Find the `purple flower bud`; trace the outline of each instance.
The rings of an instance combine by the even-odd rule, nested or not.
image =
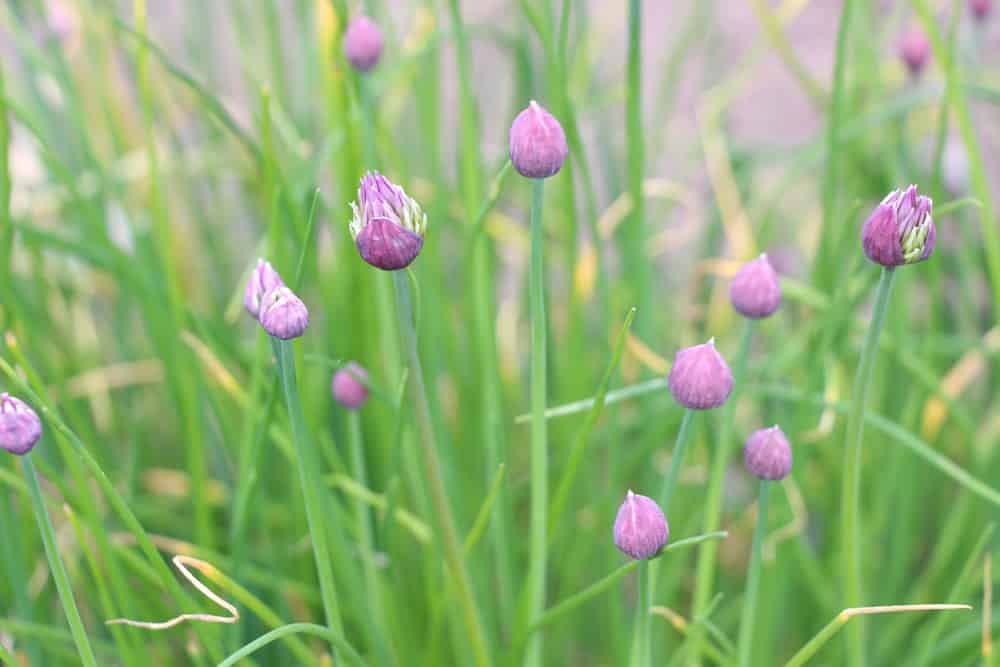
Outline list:
[[[284,284],[280,276],[273,268],[270,263],[262,259],[258,259],[257,265],[253,271],[245,288],[244,301],[245,308],[254,318],[259,318],[261,303],[265,295],[275,288]]]
[[[350,362],[335,373],[332,382],[332,392],[335,400],[343,407],[352,410],[360,409],[368,401],[369,391],[367,385],[369,375],[367,371],[355,362]]]
[[[419,204],[402,189],[377,172],[370,172],[361,179],[356,202],[351,203],[353,218],[350,224],[350,231],[362,258],[372,266],[389,271],[405,268],[415,259],[422,249],[428,219]]]
[[[747,440],[744,447],[744,460],[749,471],[758,478],[764,480],[778,481],[786,477],[790,472],[792,465],[792,454],[790,445],[785,435],[779,427],[775,426],[755,431]]]
[[[747,318],[758,319],[768,317],[778,309],[783,298],[777,274],[765,254],[761,254],[758,258],[745,264],[735,275],[730,285],[729,294],[732,305],[736,310]]]
[[[665,515],[655,501],[648,497],[633,493],[630,489],[618,511],[614,525],[613,536],[616,547],[635,560],[644,560],[656,556],[669,541],[669,527]]]
[[[935,246],[936,232],[932,217],[932,200],[928,197],[918,195],[917,186],[912,185],[904,191],[895,190],[886,197],[865,222],[862,229],[862,243],[865,254],[872,261],[888,268],[923,261],[930,256]]]
[[[921,29],[913,26],[904,36],[900,44],[899,50],[900,56],[912,75],[918,75],[926,65],[930,58],[931,52],[930,44],[926,35]]]
[[[375,22],[367,16],[362,15],[354,18],[349,24],[344,34],[343,41],[343,47],[345,56],[355,70],[364,73],[372,69],[379,61],[383,47],[383,37],[381,31]]]
[[[24,455],[32,449],[41,436],[41,423],[39,417],[29,406],[19,399],[3,392],[0,396],[0,448],[17,455]]]
[[[552,176],[560,170],[568,154],[567,141],[562,127],[555,118],[535,101],[531,101],[528,107],[518,114],[511,126],[509,134],[509,154],[514,167],[523,177],[540,179]]]
[[[679,350],[676,355],[668,377],[668,386],[675,401],[689,409],[700,410],[716,408],[724,404],[733,388],[733,376],[725,361],[715,348],[713,338],[706,343]]]
[[[301,336],[309,324],[308,311],[304,303],[287,286],[281,285],[268,292],[262,300],[259,321],[268,334],[279,339],[287,340]]]
[[[992,10],[992,0],[970,0],[969,6],[975,18],[980,21],[985,20]]]

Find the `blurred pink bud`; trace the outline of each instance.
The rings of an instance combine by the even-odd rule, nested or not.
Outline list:
[[[786,477],[792,469],[792,454],[790,444],[781,429],[776,425],[772,427],[755,431],[747,440],[744,447],[744,460],[749,471],[758,478],[764,480],[777,481]]]
[[[616,547],[635,560],[644,560],[656,556],[667,544],[669,537],[669,527],[666,517],[656,502],[645,496],[636,494],[629,490],[625,499],[618,511],[614,525],[613,536]]]
[[[777,274],[765,254],[761,254],[758,258],[747,263],[736,273],[730,285],[729,294],[732,305],[740,313],[749,319],[758,319],[767,317],[774,313],[781,304],[782,294]]]
[[[270,263],[259,258],[257,264],[250,277],[245,289],[244,298],[244,306],[252,316],[259,319],[261,303],[264,296],[273,289],[284,284],[279,274],[275,271]]]
[[[975,18],[981,21],[986,19],[991,12],[992,8],[992,0],[970,0],[969,6]]]
[[[369,375],[365,369],[355,362],[350,362],[335,373],[332,382],[332,393],[335,400],[343,407],[352,410],[360,409],[367,401],[370,394],[367,385]]]
[[[381,31],[375,22],[367,16],[362,15],[354,18],[349,24],[344,34],[343,41],[343,47],[345,56],[352,66],[359,72],[368,72],[378,63],[383,49],[383,37]]]
[[[567,142],[563,129],[557,120],[535,101],[531,101],[528,107],[518,114],[511,126],[509,134],[509,153],[513,166],[522,176],[535,179],[543,179],[554,175],[560,170],[568,154]]]
[[[712,409],[724,404],[733,388],[733,376],[725,361],[715,348],[713,338],[706,343],[679,350],[676,355],[668,376],[668,384],[670,392],[675,400],[684,407],[696,410]]]
[[[284,340],[300,337],[307,328],[309,320],[307,308],[300,298],[291,291],[287,286],[281,285],[268,292],[262,300],[259,321],[269,335]]]
[[[925,33],[917,27],[912,27],[904,36],[900,46],[900,56],[908,68],[912,75],[916,75],[920,73],[926,65],[930,58],[931,54],[931,46]]]
[[[39,417],[29,406],[19,399],[3,392],[0,396],[0,448],[17,455],[24,455],[32,449],[41,436],[41,423]]]

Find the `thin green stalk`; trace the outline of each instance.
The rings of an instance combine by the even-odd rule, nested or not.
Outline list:
[[[648,667],[650,663],[649,642],[651,617],[649,610],[651,606],[650,589],[648,583],[650,562],[644,561],[639,561],[637,588],[638,594],[635,621],[635,633],[636,639],[633,643],[633,653],[631,663],[634,667]]]
[[[895,269],[883,267],[876,293],[871,323],[863,346],[852,390],[852,400],[845,437],[844,454],[844,471],[841,501],[841,536],[843,552],[843,579],[845,586],[845,607],[858,607],[862,602],[862,585],[860,537],[861,450],[862,452],[865,407],[880,334],[884,322],[895,277]],[[851,664],[861,666],[865,661],[865,651],[863,626],[860,622],[853,625],[847,632],[848,653]]]
[[[296,451],[296,461],[303,494],[307,520],[316,566],[327,626],[338,634],[342,634],[343,629],[334,582],[331,557],[328,545],[326,524],[333,520],[323,511],[318,477],[319,469],[315,450],[309,439],[298,391],[295,369],[294,348],[291,341],[272,339],[279,372],[291,425],[292,435]]]
[[[363,667],[367,664],[350,644],[346,641],[341,633],[319,625],[304,623],[295,623],[280,627],[265,634],[236,651],[220,663],[217,667],[230,667],[267,645],[285,637],[300,633],[312,634],[323,638],[345,655],[350,664]]]
[[[381,592],[375,561],[376,548],[368,503],[358,497],[355,503],[357,533],[360,545],[362,569],[368,596],[368,603],[372,622],[370,623],[373,642],[378,653],[380,664],[387,666],[397,664],[385,635],[389,629]],[[368,484],[363,445],[360,417],[357,411],[351,411],[348,417],[351,467],[354,481],[367,488]]]
[[[26,454],[21,460],[26,478],[49,565],[80,659],[85,667],[97,667],[97,663],[73,596],[73,590],[59,552],[58,542],[46,507],[37,475],[30,454]]]
[[[669,520],[668,508],[671,497],[678,478],[690,437],[691,427],[695,414],[695,410],[685,409],[672,452],[670,467],[665,477],[658,497],[660,507]],[[658,581],[659,561],[654,561],[650,564],[647,585],[647,596],[650,601],[654,600]],[[652,636],[647,634],[647,643],[643,650],[652,660],[653,654],[651,643]]]
[[[443,477],[441,464],[436,447],[436,442],[418,349],[409,282],[405,272],[396,271],[392,273],[397,300],[397,312],[401,336],[409,362],[409,378],[412,383],[412,397],[415,403],[415,414],[420,430],[419,442],[423,456],[427,485],[431,498],[448,568],[457,585],[459,601],[477,667],[487,667],[492,664],[489,655],[486,636],[463,554]]]
[[[725,406],[711,468],[705,505],[704,532],[711,532],[718,529],[721,518],[723,487],[726,469],[730,457],[736,404],[741,391],[754,330],[754,320],[747,318],[744,323],[740,345],[733,364],[734,389]],[[718,544],[709,541],[700,549],[693,600],[692,619],[703,614],[710,600],[713,585]],[[705,629],[701,623],[691,629],[689,640],[696,663],[701,646]]]
[[[545,603],[547,548],[548,464],[547,422],[544,415],[547,397],[547,349],[543,245],[544,239],[542,218],[544,195],[544,179],[534,179],[532,183],[531,222],[531,250],[529,283],[531,322],[531,406],[532,410],[530,467],[531,491],[530,546],[528,582],[529,589],[528,618],[535,618],[544,611]],[[524,665],[539,667],[543,662],[543,633],[537,632],[528,642]]]
[[[626,138],[628,150],[628,186],[632,207],[626,242],[626,255],[628,266],[632,272],[634,301],[640,312],[645,312],[648,276],[648,262],[643,250],[644,234],[644,202],[643,191],[645,138],[643,134],[641,100],[641,51],[642,0],[629,0],[628,13],[629,38],[627,58],[626,103]]]
[[[751,558],[748,570],[746,592],[744,598],[740,627],[738,645],[738,667],[750,667],[752,653],[754,625],[756,618],[761,565],[761,553],[763,540],[767,530],[768,493],[770,488],[770,482],[762,479],[759,487],[757,524],[754,534],[751,553]]]

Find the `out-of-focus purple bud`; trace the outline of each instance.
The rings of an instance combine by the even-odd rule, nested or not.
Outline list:
[[[764,480],[777,481],[786,477],[792,469],[792,454],[790,445],[785,435],[779,427],[775,426],[755,431],[747,440],[744,447],[744,460],[749,471],[758,478]]]
[[[307,328],[309,320],[308,311],[302,300],[286,286],[280,285],[267,293],[262,300],[259,321],[268,334],[279,339],[287,340],[301,336]]]
[[[900,56],[912,75],[919,75],[931,57],[931,46],[925,33],[919,27],[912,27],[904,36],[900,44],[899,50]]]
[[[756,319],[768,317],[776,311],[781,304],[782,294],[778,276],[765,254],[761,254],[758,258],[747,263],[736,273],[730,285],[729,294],[732,305],[736,310],[747,318]]]
[[[960,195],[968,192],[970,182],[968,156],[964,145],[961,140],[952,137],[946,142],[942,156],[942,179],[946,188],[954,195]]]
[[[668,386],[673,398],[680,404],[690,409],[699,410],[711,409],[723,405],[733,389],[733,376],[726,362],[715,348],[713,338],[706,343],[679,350],[676,355],[668,376]]]
[[[365,369],[355,362],[350,362],[335,373],[332,382],[332,393],[337,403],[346,408],[352,410],[360,409],[368,400],[369,392],[367,385],[369,374]]]
[[[377,172],[369,172],[361,180],[356,201],[351,204],[353,216],[349,227],[361,257],[372,266],[389,271],[405,268],[416,258],[422,249],[427,223],[427,218],[420,205],[401,188]]]
[[[969,6],[974,16],[977,20],[981,21],[985,20],[991,12],[992,8],[992,0],[969,0]]]
[[[382,32],[374,21],[367,16],[361,15],[351,20],[344,34],[343,41],[343,46],[345,57],[356,70],[363,73],[372,69],[379,61],[384,45]]]
[[[251,315],[259,319],[262,300],[266,294],[275,288],[284,284],[280,276],[273,268],[270,263],[259,258],[257,264],[250,277],[245,289],[244,300],[244,306]]]
[[[649,559],[657,555],[667,544],[669,537],[669,527],[665,515],[655,501],[648,497],[633,493],[630,489],[617,514],[613,531],[614,542],[617,548],[635,560]]]
[[[32,408],[19,399],[3,392],[0,396],[0,448],[17,455],[24,455],[32,449],[41,436],[41,423],[39,418]]]
[[[928,197],[918,195],[917,186],[911,185],[905,191],[897,189],[888,195],[867,219],[862,228],[862,243],[865,254],[872,261],[888,268],[924,261],[932,254],[936,240],[936,231],[932,216],[932,200]]]
[[[536,179],[543,179],[554,175],[560,170],[568,154],[568,148],[565,134],[559,122],[546,110],[535,101],[531,101],[528,107],[519,113],[511,125],[509,136],[509,155],[514,168],[524,177]]]

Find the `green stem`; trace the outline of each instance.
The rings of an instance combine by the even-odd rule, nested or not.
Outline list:
[[[459,600],[477,667],[491,666],[485,631],[463,555],[445,485],[436,443],[417,345],[417,337],[414,324],[410,286],[405,272],[397,271],[392,273],[397,300],[397,312],[401,335],[409,363],[409,381],[413,383],[411,395],[416,404],[415,414],[420,430],[419,440],[435,517],[444,549],[447,566],[457,586]]]
[[[55,533],[44,500],[36,472],[29,453],[21,459],[50,568],[80,658],[84,667],[97,667],[97,663],[74,599],[71,585],[60,555]]]
[[[644,231],[644,200],[643,196],[644,156],[645,139],[643,135],[641,107],[641,52],[642,0],[629,0],[628,11],[629,39],[627,57],[626,104],[626,132],[628,151],[628,185],[632,208],[628,230],[626,257],[633,276],[634,302],[640,312],[645,312],[648,274],[647,270],[648,262],[643,251]]]
[[[216,667],[230,667],[267,645],[285,637],[300,633],[305,633],[315,635],[325,639],[347,657],[350,663],[362,667],[367,664],[350,644],[346,641],[341,633],[319,625],[304,623],[294,623],[277,628],[261,636],[238,650],[225,659]]]
[[[766,480],[760,480],[757,525],[755,529],[747,578],[747,586],[744,598],[743,609],[740,625],[738,648],[739,667],[750,667],[752,651],[754,622],[756,617],[761,565],[761,556],[762,544],[767,531],[768,494],[771,484]]]
[[[659,496],[659,504],[662,510],[669,520],[668,510],[669,502],[678,478],[690,437],[691,427],[695,414],[694,410],[686,409],[680,425],[672,452],[670,468],[664,479]],[[647,581],[647,596],[651,604],[655,597],[658,577],[659,561],[652,561],[649,566],[649,575]],[[647,643],[642,649],[651,661],[653,654],[651,643],[651,635],[646,636]]]
[[[739,395],[742,389],[746,366],[754,330],[754,320],[745,319],[740,345],[733,364],[734,390],[726,403],[709,478],[705,511],[704,532],[711,532],[718,529],[721,517],[723,489],[726,469],[730,457],[735,410]],[[708,542],[701,549],[697,567],[694,593],[692,618],[698,618],[707,607],[711,596],[718,545],[714,542]],[[692,626],[689,640],[696,663],[703,644],[704,630],[703,623]]]
[[[544,196],[544,180],[536,179],[532,181],[531,223],[531,251],[529,284],[531,319],[531,406],[532,410],[530,467],[531,505],[529,569],[528,577],[529,595],[528,618],[535,618],[543,612],[545,607],[547,544],[546,524],[548,507],[548,447],[545,414],[547,387],[547,354],[542,213]],[[538,666],[542,664],[543,634],[539,632],[534,634],[529,643],[525,657],[525,666]]]
[[[637,641],[633,645],[635,652],[633,656],[632,664],[637,667],[648,667],[650,663],[649,643],[650,629],[650,617],[649,608],[651,607],[650,588],[648,584],[650,563],[646,561],[640,561],[637,584],[638,596],[635,623]]]
[[[378,653],[380,664],[388,666],[396,663],[387,641],[385,632],[389,629],[382,598],[375,561],[375,544],[369,507],[366,502],[358,498],[355,504],[358,538],[360,545],[362,570],[368,594],[368,603],[372,618],[371,629],[373,643]],[[357,411],[351,411],[348,416],[351,465],[354,481],[368,489],[367,474],[364,455],[360,417]]]
[[[854,382],[844,448],[844,471],[841,504],[843,563],[843,574],[845,585],[845,607],[860,607],[862,595],[860,541],[860,506],[861,456],[864,422],[864,411],[881,330],[887,311],[895,274],[893,268],[883,268],[877,288],[871,323],[866,336]],[[850,663],[857,666],[863,665],[865,661],[863,626],[859,621],[848,629],[847,635]]]
[[[294,347],[292,341],[272,340],[290,421],[293,441],[296,449],[296,461],[305,504],[307,522],[311,539],[326,621],[330,629],[341,635],[343,627],[339,611],[325,524],[333,519],[324,514],[320,495],[318,478],[319,468],[315,451],[309,439],[298,391],[295,369]]]

